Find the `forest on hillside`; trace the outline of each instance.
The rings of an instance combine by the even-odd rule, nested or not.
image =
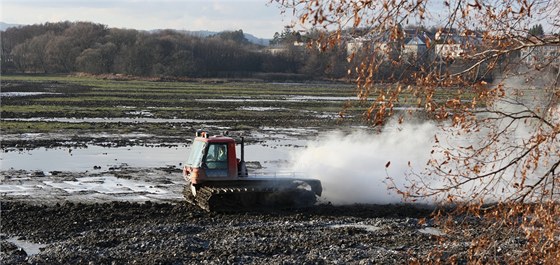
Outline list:
[[[105,25],[87,22],[67,22],[48,23],[9,28],[0,32],[1,44],[1,73],[64,73],[81,72],[95,74],[122,74],[140,76],[201,77],[252,77],[264,73],[268,76],[285,76],[305,78],[337,78],[344,77],[348,66],[345,59],[346,54],[343,49],[335,49],[325,53],[315,49],[291,45],[296,35],[289,31],[274,35],[274,44],[278,47],[283,47],[280,52],[272,52],[269,48],[251,43],[244,37],[242,30],[222,32],[208,37],[196,36],[173,30],[163,30],[150,32],[131,29],[109,28]]]

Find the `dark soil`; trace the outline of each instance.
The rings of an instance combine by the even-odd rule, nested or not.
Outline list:
[[[438,236],[422,233],[420,229],[427,225],[420,225],[419,218],[428,216],[428,211],[406,206],[355,206],[337,207],[326,205],[317,206],[313,208],[264,212],[220,213],[208,213],[187,204],[170,204],[114,202],[102,204],[84,204],[66,203],[54,205],[35,205],[27,203],[8,202],[2,204],[2,231],[4,238],[17,236],[21,240],[46,244],[39,254],[28,256],[20,249],[3,240],[1,260],[4,264],[229,264],[402,264],[417,256],[425,255],[438,241]]]

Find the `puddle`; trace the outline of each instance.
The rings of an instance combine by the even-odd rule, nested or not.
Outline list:
[[[150,117],[154,116],[152,112],[141,110],[143,111],[132,111],[125,113],[128,115],[135,116],[139,116]]]
[[[91,171],[95,168],[99,170],[107,170],[111,167],[124,164],[136,167],[152,167],[179,166],[186,158],[188,147],[147,147],[143,146],[121,147],[111,148],[92,145],[87,148],[44,148],[44,147],[28,150],[13,152],[2,152],[0,161],[2,170],[11,169],[51,171]]]
[[[252,107],[242,106],[244,107],[239,107],[238,110],[256,111],[265,111],[282,110],[286,110],[286,108],[272,107]]]
[[[290,96],[274,99],[268,99],[246,98],[234,98],[212,99],[197,99],[194,101],[207,102],[297,102],[320,101],[330,101],[335,102],[356,101],[360,100],[355,96],[346,97],[328,96]]]
[[[38,254],[41,250],[41,248],[43,248],[47,246],[47,244],[40,244],[18,239],[17,237],[14,237],[6,239],[6,241],[10,242],[16,245],[20,248],[24,250],[28,256],[30,256]]]
[[[2,92],[1,94],[0,92],[0,97],[22,97],[27,96],[44,95],[55,95],[60,94],[62,93],[43,92]]]
[[[215,123],[224,122],[227,120],[210,120],[206,119],[202,120],[194,119],[167,119],[157,118],[140,117],[136,118],[13,118],[1,119],[4,121],[19,121],[34,122],[38,121],[49,122],[81,123]]]
[[[72,144],[69,139],[70,135],[62,133],[24,133],[20,134],[6,134],[2,135],[2,140],[23,140],[27,141],[44,140],[48,140],[59,139],[59,141],[64,141],[64,139],[68,139],[65,143]],[[127,133],[117,134],[101,132],[99,133],[90,133],[85,135],[93,140],[101,138],[108,139],[125,139],[131,142],[140,141],[147,138],[155,138],[156,136],[152,134],[142,133]],[[7,147],[6,150],[10,151],[18,148]],[[106,142],[107,146],[111,146],[111,142]]]
[[[332,113],[330,114],[318,114],[314,115],[314,117],[324,119],[335,119],[340,118],[340,117],[339,113]],[[346,115],[345,117],[347,118],[354,117],[353,115]]]
[[[444,232],[439,229],[432,227],[426,227],[418,230],[420,233],[432,235],[437,236],[442,236],[447,235]]]
[[[261,129],[262,132],[254,132],[253,134],[256,139],[260,139],[268,137],[275,139],[280,138],[286,138],[290,137],[291,142],[292,140],[297,142],[302,141],[306,142],[310,137],[317,135],[320,131],[318,128],[312,127],[291,128],[287,128],[271,127],[263,126]]]
[[[45,172],[54,171],[105,171],[112,167],[123,165],[134,167],[161,167],[174,166],[181,169],[183,163],[187,158],[189,146],[168,147],[160,146],[155,147],[141,146],[113,147],[104,147],[91,145],[86,148],[39,148],[20,151],[4,150],[0,155],[0,169],[5,170],[9,169],[22,170],[40,170]],[[296,147],[288,145],[289,140],[268,143],[245,145],[245,161],[258,161],[268,170],[281,170],[282,162],[290,159],[290,154]]]
[[[285,99],[288,101],[356,101],[360,99],[356,96],[346,97],[325,96],[324,96],[292,96]]]
[[[9,194],[15,196],[24,196],[29,194],[33,191],[36,190],[36,185],[32,184],[18,184],[14,185],[2,184],[0,186],[0,194]]]
[[[226,98],[222,99],[196,99],[193,101],[204,102],[225,102],[223,103],[232,102],[278,102],[283,100],[281,99],[264,99],[246,98]]]
[[[69,201],[87,202],[130,201],[138,202],[149,201],[180,201],[184,199],[181,192],[185,182],[179,169],[187,158],[189,146],[171,147],[148,147],[144,146],[116,147],[89,146],[88,148],[38,148],[29,150],[2,152],[0,162],[0,195],[21,200],[39,200],[44,202]],[[285,176],[300,177],[294,173],[288,173],[286,165],[295,147],[274,145],[270,141],[266,144],[253,144],[245,146],[245,160],[256,165],[248,174],[252,177],[281,177]],[[175,169],[175,171],[153,170],[162,167]]]
[[[103,176],[101,177],[82,177],[72,181],[54,182],[56,181],[43,181],[43,183],[51,187],[63,190],[68,193],[73,193],[93,191],[97,193],[108,194],[119,194],[138,193],[165,194],[169,192],[169,190],[154,187],[153,184],[136,180],[131,180],[119,178],[112,176]]]
[[[331,225],[328,227],[333,229],[346,228],[353,228],[362,229],[369,232],[374,232],[379,230],[382,228],[373,225],[355,224],[340,224],[338,225]]]

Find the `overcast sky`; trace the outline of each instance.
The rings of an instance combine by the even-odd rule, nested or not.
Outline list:
[[[281,32],[284,26],[290,24],[292,17],[282,16],[277,4],[268,4],[268,0],[0,0],[1,6],[1,16],[0,21],[12,24],[38,24],[47,22],[72,21],[87,21],[103,24],[109,27],[125,28],[143,30],[160,29],[201,30],[217,31],[242,29],[245,33],[249,33],[262,38],[272,38],[275,32]]]
[[[292,21],[291,12],[287,15],[282,15],[276,3],[270,5],[268,0],[0,0],[0,21],[11,24],[36,24],[48,22],[71,21],[86,21],[103,24],[112,27],[145,30],[159,29],[200,30],[218,31],[242,29],[246,33],[250,33],[261,38],[272,38],[275,32],[282,32],[285,25],[289,25]],[[552,30],[552,21],[558,22],[557,10],[548,10],[542,20],[536,20],[531,24],[542,23],[548,33]],[[436,15],[430,18],[428,25],[442,25],[446,23],[445,17],[440,18]],[[435,5],[429,8],[433,11],[443,10],[443,2],[434,1]],[[546,5],[542,8],[546,10]]]

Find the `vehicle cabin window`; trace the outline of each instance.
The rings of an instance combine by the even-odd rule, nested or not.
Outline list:
[[[223,143],[219,143],[214,144],[209,144],[206,159],[206,163],[209,169],[227,169],[227,144]]]
[[[206,147],[206,143],[202,141],[194,141],[191,147],[190,153],[186,162],[186,165],[193,167],[200,167],[201,163],[202,163],[204,151]]]

